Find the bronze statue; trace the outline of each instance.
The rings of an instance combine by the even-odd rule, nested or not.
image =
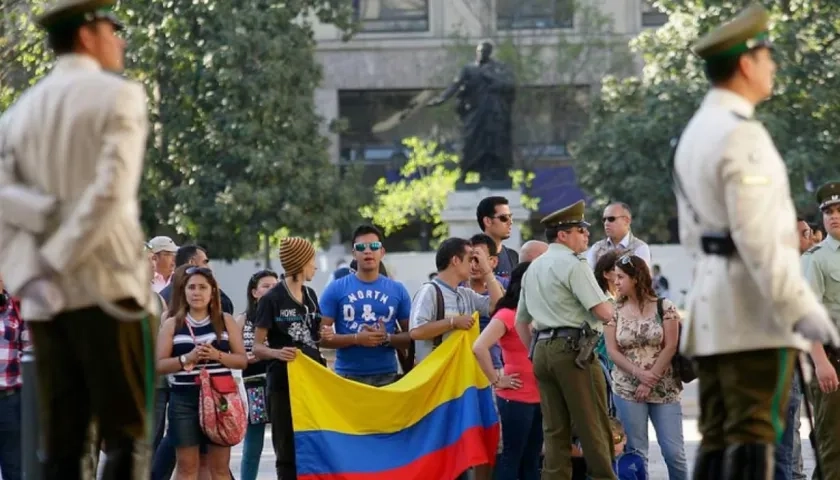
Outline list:
[[[512,125],[512,114],[515,97],[515,78],[512,72],[506,65],[491,58],[493,50],[493,43],[484,40],[476,48],[476,63],[466,65],[450,86],[435,99],[429,102],[426,106],[439,106],[456,95],[456,113],[461,117],[463,132],[463,149],[460,163],[462,174],[458,189],[467,188],[464,183],[464,177],[467,172],[477,172],[480,176],[480,185],[493,188],[510,188],[511,182],[509,172],[513,164]]]

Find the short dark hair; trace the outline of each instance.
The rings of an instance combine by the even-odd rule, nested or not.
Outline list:
[[[718,85],[729,81],[737,73],[741,57],[745,55],[755,56],[755,52],[763,47],[759,47],[750,50],[739,55],[724,57],[709,62],[707,61],[704,68],[707,79],[714,85]]]
[[[470,238],[470,244],[474,247],[478,245],[486,245],[487,247],[489,256],[497,256],[499,252],[495,241],[490,237],[487,234],[482,233],[474,235]]]
[[[53,28],[47,32],[47,46],[57,55],[62,55],[72,53],[76,44],[76,36],[82,26],[75,22],[59,28]]]
[[[805,217],[801,215],[797,215],[797,223],[799,222],[803,222],[807,224],[808,224],[808,222]]]
[[[632,211],[630,207],[627,203],[620,201],[613,201],[607,206],[619,206],[626,211],[628,216],[632,218]]]
[[[466,252],[466,248],[471,244],[468,240],[461,238],[453,237],[445,240],[441,243],[437,251],[435,258],[436,267],[439,272],[444,270],[450,266],[453,257],[463,258]]]
[[[200,251],[207,253],[206,249],[200,246],[192,244],[193,245],[184,245],[178,248],[175,258],[175,264],[176,268],[180,266],[188,264],[196,254]]]
[[[371,234],[376,235],[380,243],[383,239],[383,235],[381,231],[376,227],[368,224],[364,224],[357,227],[354,231],[351,238],[353,243],[355,243],[356,239],[361,236]]]
[[[486,217],[494,218],[497,205],[509,205],[509,201],[505,197],[499,196],[489,196],[481,200],[478,205],[476,211],[477,221],[481,231],[485,232],[485,226],[482,220]]]

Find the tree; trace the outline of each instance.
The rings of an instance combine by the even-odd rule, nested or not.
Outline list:
[[[604,80],[600,94],[593,105],[589,125],[573,150],[576,170],[581,186],[592,196],[591,208],[599,210],[609,201],[620,200],[633,206],[636,229],[647,233],[649,242],[672,239],[672,223],[676,210],[670,177],[672,144],[698,106],[708,88],[701,61],[690,53],[688,48],[700,34],[731,17],[750,2],[713,0],[660,0],[655,4],[669,15],[669,22],[661,28],[644,32],[630,44],[646,65],[639,75],[621,79],[610,76]],[[802,2],[789,0],[781,2],[763,2],[773,15],[772,36],[776,45],[774,52],[779,68],[776,79],[776,95],[757,109],[757,118],[765,124],[787,164],[797,206],[806,211],[814,211],[813,198],[806,188],[806,180],[825,180],[840,173],[836,160],[840,143],[830,132],[836,131],[840,120],[840,82],[836,74],[840,61],[837,40],[840,36],[840,26],[834,21],[840,14],[840,4],[828,2]]]
[[[0,112],[7,110],[13,103],[24,89],[32,84],[46,71],[50,64],[44,52],[44,35],[32,21],[32,15],[42,10],[44,5],[44,0],[0,0]]]
[[[275,5],[263,0],[255,2],[164,0],[137,0],[119,12],[130,25],[127,52],[128,76],[145,83],[149,97],[151,129],[141,192],[142,220],[147,233],[179,234],[208,246],[216,258],[231,259],[255,252],[282,230],[316,239],[353,220],[365,198],[356,193],[357,171],[340,169],[329,161],[323,122],[315,112],[314,91],[321,79],[321,70],[314,57],[313,19],[334,24],[349,34],[353,29],[351,4],[340,0],[302,0]],[[52,63],[44,48],[44,35],[33,24],[30,17],[43,7],[44,1],[3,0],[0,47],[0,108],[5,110],[24,89],[39,79]]]
[[[146,0],[146,7],[136,7],[129,12],[135,25],[150,25],[135,32],[142,46],[132,53],[136,69],[144,73],[155,104],[153,109],[154,133],[148,158],[147,183],[157,183],[143,198],[149,228],[163,223],[174,226],[178,232],[209,245],[215,257],[230,259],[255,251],[283,227],[294,234],[317,238],[350,221],[364,198],[355,193],[356,172],[342,171],[328,159],[326,138],[322,135],[322,121],[315,112],[313,94],[321,79],[321,70],[314,58],[315,41],[310,20],[314,17],[350,32],[353,11],[346,2],[308,0],[279,4],[263,1],[245,3],[222,0],[211,2],[174,1],[174,8],[162,9],[159,0]]]
[[[443,239],[446,235],[446,226],[441,223],[441,214],[444,208],[448,194],[454,191],[460,172],[457,167],[459,156],[447,152],[434,142],[427,142],[415,137],[404,139],[403,145],[410,151],[408,159],[400,169],[400,180],[391,183],[385,178],[380,178],[374,186],[375,204],[361,207],[360,214],[383,228],[383,233],[388,236],[415,221],[421,222],[428,227],[424,231],[426,238]],[[424,249],[422,245],[418,245],[418,249]]]
[[[425,227],[423,231],[424,243],[416,245],[419,250],[427,250],[434,247],[448,235],[448,226],[441,221],[441,215],[445,207],[448,196],[454,191],[461,172],[458,166],[460,159],[458,155],[450,153],[438,143],[431,141],[425,141],[417,137],[404,139],[403,144],[410,153],[408,159],[399,171],[400,179],[392,183],[385,178],[380,178],[374,186],[374,203],[360,208],[361,215],[381,227],[386,236],[398,231],[414,222],[421,222]],[[533,177],[520,170],[510,172],[514,188],[518,188],[531,181]],[[532,210],[536,209],[539,199],[523,195],[522,201],[524,206]],[[478,183],[477,174],[469,173],[465,179],[466,183]]]

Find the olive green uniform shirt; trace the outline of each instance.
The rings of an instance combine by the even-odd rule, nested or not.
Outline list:
[[[546,253],[534,260],[523,277],[521,292],[517,310],[516,321],[520,323],[533,324],[537,331],[563,327],[580,328],[586,321],[597,331],[603,331],[603,323],[595,318],[589,310],[595,306],[609,300],[598,285],[593,273],[584,256],[576,254],[569,248],[561,244],[555,243],[550,245]]]
[[[805,273],[807,279],[816,296],[825,306],[835,324],[840,328],[840,241],[829,235],[821,243],[811,248],[807,257]]]

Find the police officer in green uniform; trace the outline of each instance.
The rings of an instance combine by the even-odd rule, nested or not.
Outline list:
[[[616,479],[612,469],[613,443],[608,417],[605,380],[599,364],[591,354],[582,364],[583,368],[576,364],[585,324],[599,334],[613,315],[613,307],[599,286],[583,254],[587,250],[589,241],[588,223],[584,220],[585,204],[581,201],[546,216],[541,222],[545,226],[546,238],[550,245],[547,252],[532,262],[523,279],[516,319],[516,329],[526,346],[536,341],[533,351],[533,362],[541,396],[541,408],[544,420],[545,456],[542,479],[570,479],[572,474],[571,453],[572,423],[580,440],[590,479],[597,480]]]
[[[837,344],[839,333],[805,280],[800,264],[796,218],[785,165],[764,125],[753,118],[756,106],[772,95],[775,70],[768,30],[769,14],[760,4],[753,4],[730,21],[710,31],[697,41],[692,50],[705,61],[705,73],[713,86],[681,135],[674,159],[674,176],[676,181],[681,243],[696,260],[692,288],[681,340],[681,352],[696,359],[701,410],[699,424],[702,440],[694,471],[694,479],[725,480],[763,480],[772,476],[775,445],[782,437],[795,364],[799,351],[811,349],[809,340]]]
[[[815,366],[815,378],[812,388],[814,401],[816,436],[820,451],[823,480],[840,480],[840,393],[838,393],[838,376],[840,361],[835,350],[815,342],[810,354]],[[840,181],[826,183],[819,188],[816,195],[818,204],[823,216],[823,223],[828,234],[822,242],[808,250],[808,260],[805,275],[813,290],[826,307],[832,319],[836,324],[840,324]]]

